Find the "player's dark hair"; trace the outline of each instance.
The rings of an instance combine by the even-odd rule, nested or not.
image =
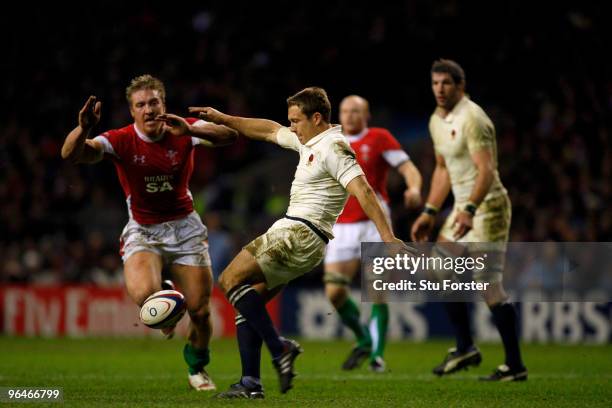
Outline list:
[[[129,86],[126,89],[126,97],[127,101],[131,104],[131,95],[135,92],[146,89],[157,90],[163,103],[165,103],[166,94],[164,85],[162,81],[148,74],[143,75],[139,76],[132,79]]]
[[[310,119],[315,112],[320,113],[324,121],[330,124],[331,118],[331,104],[325,90],[319,87],[308,87],[295,94],[287,99],[287,103],[288,107],[294,106],[298,106],[305,115]]]
[[[431,73],[448,73],[456,84],[465,84],[465,73],[462,67],[456,62],[452,60],[448,59],[437,59],[433,64],[431,69]]]

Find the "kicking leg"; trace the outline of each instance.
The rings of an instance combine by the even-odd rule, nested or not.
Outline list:
[[[293,368],[293,363],[296,357],[301,353],[301,349],[297,343],[283,339],[279,336],[265,307],[265,300],[255,289],[253,285],[266,283],[265,277],[254,256],[246,250],[242,250],[224,271],[219,278],[220,286],[232,304],[264,341],[272,356],[274,364],[278,372],[281,385],[281,392],[284,393],[291,388],[291,381],[294,375]]]

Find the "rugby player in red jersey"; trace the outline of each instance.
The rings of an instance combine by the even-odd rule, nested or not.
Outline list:
[[[189,369],[189,384],[196,390],[214,390],[215,386],[204,368],[210,360],[208,347],[212,330],[209,305],[212,286],[212,272],[207,240],[207,230],[193,207],[193,201],[188,186],[194,164],[194,148],[198,146],[217,146],[233,142],[238,135],[234,130],[193,118],[184,118],[166,113],[164,84],[150,75],[143,75],[133,79],[126,90],[126,96],[134,122],[122,128],[110,130],[90,139],[91,130],[100,120],[101,104],[95,96],[90,96],[78,114],[78,125],[67,136],[61,151],[62,157],[75,163],[95,163],[105,158],[113,162],[127,201],[129,220],[120,237],[121,253],[124,264],[124,274],[127,291],[132,300],[140,306],[152,294],[162,289],[161,271],[166,264],[185,297],[191,323],[188,343],[184,347],[184,357]],[[174,328],[163,330],[166,336],[171,337]]]

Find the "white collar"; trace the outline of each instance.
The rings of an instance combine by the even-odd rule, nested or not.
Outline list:
[[[305,143],[305,146],[312,146],[318,142],[324,137],[328,134],[331,133],[338,131],[341,132],[341,126],[339,125],[335,125],[317,135]]]
[[[353,143],[358,141],[362,138],[369,132],[369,128],[365,127],[362,131],[355,135],[344,135],[350,143]]]
[[[456,115],[458,111],[464,103],[467,103],[468,99],[467,95],[464,95],[456,104],[450,112],[443,118],[442,119],[447,123],[452,123],[452,122]]]
[[[147,143],[154,143],[160,141],[164,136],[164,134],[161,135],[159,139],[155,140],[154,140],[149,137],[137,127],[136,123],[133,124],[136,133],[138,137],[142,140]]]

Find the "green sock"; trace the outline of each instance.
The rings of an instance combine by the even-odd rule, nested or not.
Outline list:
[[[360,314],[359,309],[353,300],[348,296],[347,299],[343,305],[338,310],[338,312],[344,325],[350,328],[356,336],[357,342],[359,347],[369,347],[371,343],[370,337],[365,327],[360,324]]]
[[[208,348],[200,349],[194,348],[191,344],[187,343],[184,348],[183,353],[185,361],[189,367],[189,371],[190,375],[196,374],[202,370],[210,361],[210,352]]]
[[[369,328],[372,341],[372,353],[371,358],[381,357],[383,356],[386,343],[386,339],[389,317],[389,308],[387,304],[373,304],[372,308]]]

